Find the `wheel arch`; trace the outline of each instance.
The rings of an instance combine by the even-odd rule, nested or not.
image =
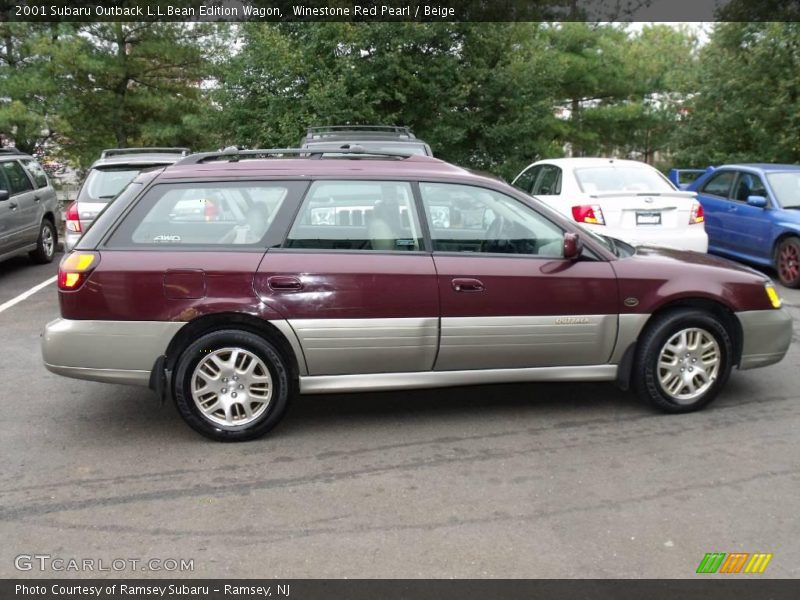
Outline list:
[[[236,329],[246,331],[262,337],[274,345],[287,360],[291,376],[295,381],[305,370],[305,362],[300,349],[299,342],[292,343],[287,337],[286,328],[280,328],[273,323],[249,314],[228,312],[200,316],[189,322],[175,334],[166,349],[164,356],[164,368],[169,374],[173,371],[184,349],[192,342],[198,338],[211,332],[229,329]]]
[[[629,389],[637,348],[642,335],[654,322],[665,314],[682,309],[691,309],[703,311],[713,315],[720,321],[730,337],[733,348],[732,365],[738,365],[741,359],[743,343],[743,334],[741,325],[733,310],[728,306],[721,302],[702,297],[685,297],[669,301],[657,308],[650,316],[644,324],[635,341],[626,349],[620,362],[617,383],[623,389]]]
[[[775,238],[772,249],[772,255],[773,266],[777,267],[777,255],[778,249],[781,243],[787,239],[792,237],[796,238],[800,241],[800,230],[786,229]]]

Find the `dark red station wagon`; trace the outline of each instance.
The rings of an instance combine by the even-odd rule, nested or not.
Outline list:
[[[163,398],[172,397],[185,421],[200,433],[222,441],[259,437],[278,422],[294,395],[512,382],[561,381],[615,381],[667,413],[700,409],[716,396],[734,365],[744,370],[781,361],[791,342],[791,321],[769,279],[756,271],[707,255],[630,245],[587,232],[511,186],[429,157],[384,154],[353,148],[330,153],[301,150],[236,151],[193,155],[166,169],[141,175],[104,211],[61,264],[59,275],[60,318],[48,324],[43,336],[43,356],[48,370],[68,377],[149,386]]]

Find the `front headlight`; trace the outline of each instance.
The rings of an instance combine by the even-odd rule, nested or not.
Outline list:
[[[782,303],[781,299],[772,283],[765,283],[765,290],[770,301],[773,307],[777,309],[781,307]]]

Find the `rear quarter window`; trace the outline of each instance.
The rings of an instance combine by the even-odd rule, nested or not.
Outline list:
[[[287,199],[298,196],[298,188],[306,185],[299,182],[204,182],[191,184],[159,184],[149,189],[110,238],[108,245],[113,248],[128,247],[175,249],[185,247],[198,248],[245,247],[258,248],[279,244],[283,237],[283,226],[275,226],[280,216],[286,214]]]

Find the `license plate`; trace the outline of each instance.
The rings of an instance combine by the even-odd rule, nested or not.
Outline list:
[[[636,225],[661,225],[661,212],[636,212]]]

